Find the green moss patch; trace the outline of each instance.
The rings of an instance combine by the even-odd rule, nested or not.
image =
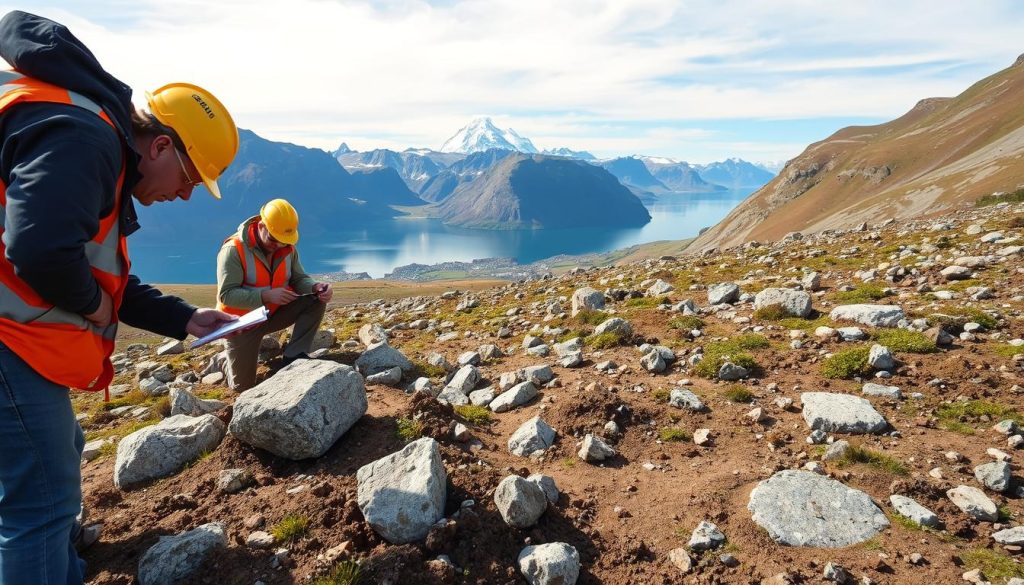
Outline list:
[[[821,367],[821,372],[824,377],[831,379],[849,379],[859,375],[864,377],[872,372],[867,360],[871,350],[866,346],[861,346],[838,352],[825,359]]]
[[[872,336],[876,342],[887,347],[892,351],[925,354],[940,351],[936,344],[922,333],[903,329],[883,329],[875,332]]]

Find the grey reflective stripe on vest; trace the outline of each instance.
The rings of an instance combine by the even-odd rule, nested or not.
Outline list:
[[[0,84],[6,84],[15,80],[20,79],[25,76],[15,71],[5,70],[0,70]]]
[[[102,242],[89,241],[85,245],[85,254],[91,266],[107,273],[119,275],[123,274],[123,260],[119,252],[119,222],[114,222],[114,224]]]
[[[97,103],[86,97],[73,91],[67,90],[71,103],[88,110],[98,115],[102,112],[102,108]]]
[[[97,327],[81,315],[55,307],[49,309],[36,307],[24,302],[15,292],[0,282],[0,317],[24,324],[34,323],[61,324],[71,325],[81,330],[90,330],[94,334],[112,341],[116,338],[117,323],[113,323],[105,327]]]
[[[271,279],[271,286],[256,286],[257,272],[255,268],[257,260],[254,255],[252,249],[240,237],[244,256],[244,269],[242,289],[245,290],[262,292],[272,289],[274,271],[270,268],[267,269]],[[290,253],[284,258],[285,266],[285,283],[291,282],[292,268],[294,253]]]
[[[247,288],[255,288],[257,272],[255,268],[257,261],[250,247],[245,244],[244,240],[241,240],[244,256],[244,282]]]

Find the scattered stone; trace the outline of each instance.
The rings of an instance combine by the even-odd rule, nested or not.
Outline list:
[[[527,403],[537,396],[538,392],[537,388],[530,382],[522,382],[505,392],[499,395],[490,402],[489,407],[493,412],[499,413],[506,412]]]
[[[895,386],[889,386],[873,383],[865,383],[862,388],[862,392],[864,395],[875,396],[899,400],[903,398],[900,388]]]
[[[357,471],[357,491],[358,505],[365,519],[381,537],[394,544],[403,544],[418,541],[426,537],[432,525],[443,517],[446,494],[447,473],[442,462],[438,443],[432,438],[421,438],[406,445],[402,450],[363,466]]]
[[[842,460],[846,455],[850,448],[850,444],[844,440],[840,440],[834,442],[828,446],[822,458],[825,461]]]
[[[974,468],[974,473],[977,480],[991,490],[1001,493],[1005,492],[1010,488],[1011,472],[1009,464],[1004,461],[999,461],[980,465]]]
[[[236,493],[244,489],[253,483],[254,479],[250,473],[244,469],[238,468],[226,469],[221,471],[218,477],[218,489],[223,492],[228,493]]]
[[[736,381],[747,378],[749,374],[748,370],[741,366],[734,364],[727,360],[719,369],[717,376],[719,380],[726,381]]]
[[[937,515],[911,498],[902,495],[894,494],[890,496],[890,502],[897,513],[911,520],[920,525],[934,528],[939,527],[941,523]]]
[[[536,484],[542,489],[549,504],[556,504],[561,496],[554,479],[548,475],[540,474],[533,474],[526,478],[529,481]]]
[[[207,414],[199,417],[178,415],[167,418],[155,425],[143,428],[125,437],[118,443],[114,474],[114,485],[125,490],[135,484],[171,475],[189,463],[196,460],[203,454],[214,450],[220,443],[226,432],[225,424],[213,415]]]
[[[885,516],[868,495],[829,478],[811,472],[795,470],[782,470],[758,484],[751,493],[748,508],[755,523],[767,530],[772,540],[785,545],[835,548],[856,544],[872,538],[890,525]]]
[[[402,376],[402,371],[400,367],[396,366],[387,370],[371,375],[367,376],[365,380],[366,384],[375,385],[396,386],[401,382]]]
[[[837,583],[841,585],[852,585],[856,581],[846,569],[839,565],[832,562],[826,564],[823,574],[825,580]]]
[[[896,362],[889,348],[878,344],[874,344],[869,351],[868,365],[877,370],[891,370],[896,367]]]
[[[712,442],[710,429],[705,428],[701,428],[696,430],[693,435],[693,439],[694,443],[698,446],[710,446]]]
[[[776,288],[767,288],[757,293],[754,300],[754,308],[759,309],[773,305],[781,307],[785,314],[796,317],[804,318],[811,314],[812,304],[810,295],[804,291]]]
[[[159,347],[156,351],[157,356],[175,355],[184,353],[185,350],[183,342],[179,340],[173,340]]]
[[[388,336],[385,330],[381,325],[374,323],[369,323],[362,326],[359,330],[357,335],[360,341],[367,347],[388,342]]]
[[[652,286],[647,290],[647,296],[651,297],[655,297],[667,294],[674,290],[674,286],[658,278]]]
[[[888,428],[888,424],[882,415],[876,411],[869,401],[859,397],[843,394],[819,392],[808,392],[800,394],[803,407],[803,417],[810,428],[823,430],[829,432],[840,432],[854,434],[879,433]]]
[[[680,547],[671,550],[668,554],[668,561],[677,568],[683,576],[684,575],[689,574],[693,568],[693,561],[685,548]]]
[[[733,303],[738,299],[740,288],[734,283],[723,283],[710,286],[707,291],[708,303],[711,305],[716,305],[729,303]]]
[[[368,346],[366,350],[355,360],[355,368],[365,376],[370,376],[390,369],[398,366],[404,374],[413,370],[413,365],[409,359],[397,349],[393,348],[385,342],[380,342]]]
[[[513,434],[508,441],[508,448],[511,453],[518,456],[527,456],[536,451],[546,449],[552,445],[557,432],[538,416],[535,416],[522,424]]]
[[[139,562],[138,575],[140,585],[164,585],[178,583],[190,578],[212,552],[226,547],[228,541],[223,523],[208,523],[191,530],[174,536],[160,536],[158,542],[145,552]]]
[[[998,518],[998,510],[996,504],[985,495],[979,488],[961,485],[946,492],[947,496],[955,505],[968,515],[977,520],[982,521],[995,522]]]
[[[617,333],[624,336],[630,336],[633,334],[632,327],[628,321],[617,317],[615,317],[604,321],[595,328],[594,335],[600,335],[606,333]]]
[[[279,370],[277,374],[240,395],[234,403],[230,432],[243,442],[270,452],[281,457],[297,460],[321,456],[366,413],[368,404],[362,378],[351,367],[325,360],[298,360]]]
[[[673,388],[670,394],[669,404],[674,407],[687,409],[696,412],[704,411],[705,406],[697,395],[691,391],[684,388]]]
[[[219,400],[205,399],[200,399],[184,388],[174,388],[170,390],[170,412],[171,416],[182,414],[190,416],[199,416],[206,414],[213,413],[225,407],[227,404]]]
[[[577,455],[582,459],[591,463],[599,462],[616,455],[616,451],[606,443],[599,437],[588,433],[584,438],[580,449]]]
[[[719,530],[715,524],[707,521],[701,521],[695,530],[694,530],[688,543],[689,548],[694,551],[699,551],[710,550],[720,547],[725,541],[725,535]]]
[[[521,573],[530,585],[574,585],[579,577],[580,567],[579,555],[576,549],[570,545],[560,542],[551,543],[525,547],[521,552],[518,558],[518,564]]]
[[[516,528],[527,528],[534,525],[547,508],[548,500],[542,488],[535,483],[516,475],[505,477],[499,484],[494,493],[494,499],[496,507],[506,523]]]
[[[571,300],[572,306],[570,315],[575,316],[582,310],[603,310],[605,307],[605,301],[604,296],[601,292],[588,287],[575,290]]]
[[[269,533],[262,531],[255,531],[246,538],[246,545],[251,548],[262,549],[270,548],[274,543],[274,537]]]
[[[854,304],[837,306],[830,313],[830,319],[834,321],[849,320],[873,327],[896,327],[900,321],[905,320],[905,315],[899,306],[886,305]]]

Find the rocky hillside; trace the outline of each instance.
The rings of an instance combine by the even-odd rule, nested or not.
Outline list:
[[[844,128],[823,141],[810,145],[800,156],[788,162],[776,178],[767,184],[694,243],[695,251],[730,246],[753,240],[775,240],[792,231],[815,232],[826,229],[847,228],[879,218],[909,219],[948,211],[992,192],[1012,192],[1024,185],[1024,165],[1019,164],[1024,146],[1024,59],[1020,59],[1012,66],[982,80],[954,98],[924,99],[901,118],[876,126]]]
[[[450,225],[473,228],[500,229],[571,227],[623,227],[640,226],[650,221],[650,216],[642,202],[607,171],[584,162],[561,158],[517,154],[508,155],[477,178],[458,187],[436,207],[436,214]]]
[[[1024,480],[1015,459],[1024,444],[1024,207],[1002,205],[915,222],[888,222],[711,254],[592,269],[482,291],[331,307],[317,342],[319,358],[280,367],[281,334],[264,339],[259,386],[237,396],[224,388],[218,346],[183,353],[180,343],[129,347],[114,359],[119,372],[110,404],[80,393],[73,398],[88,440],[83,467],[88,536],[101,536],[85,553],[92,585],[161,582],[266,584],[761,583],[1018,583],[1024,576]]]

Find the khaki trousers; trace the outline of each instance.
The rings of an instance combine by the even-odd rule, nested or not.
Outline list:
[[[255,383],[258,358],[261,342],[265,335],[282,330],[294,324],[290,340],[283,352],[286,358],[308,353],[324,316],[326,304],[315,298],[302,298],[281,307],[270,316],[268,320],[252,330],[227,338],[227,376],[229,387],[240,392],[252,387]]]

